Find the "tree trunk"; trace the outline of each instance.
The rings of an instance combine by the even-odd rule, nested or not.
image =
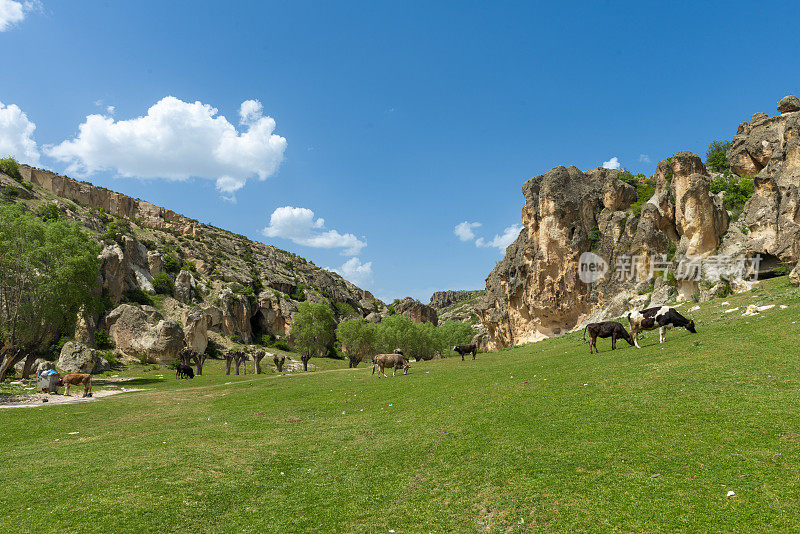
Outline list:
[[[0,382],[5,380],[8,369],[12,367],[23,358],[22,350],[18,348],[6,348],[2,354],[2,359],[0,359]]]
[[[300,358],[303,364],[303,369],[304,371],[308,371],[307,365],[310,358],[309,356],[304,356]]]
[[[28,379],[31,373],[33,364],[35,363],[36,357],[36,353],[30,353],[25,360],[25,363],[23,367],[22,378],[24,379]]]
[[[226,363],[226,375],[230,375],[232,359],[232,356],[225,355]]]
[[[199,376],[202,375],[202,371],[204,362],[206,358],[206,354],[201,354],[197,357],[196,362],[196,366],[197,370],[196,374]]]

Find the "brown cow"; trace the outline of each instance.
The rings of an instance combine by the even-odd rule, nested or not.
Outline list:
[[[75,386],[84,385],[84,392],[83,397],[91,396],[91,374],[80,374],[76,373],[74,374],[65,374],[59,381],[59,387],[66,385],[65,395],[69,397],[69,390],[71,386]]]
[[[404,372],[403,375],[407,374],[410,367],[408,360],[402,354],[378,354],[373,359],[372,373],[374,376],[376,368],[379,368],[379,379],[382,373],[385,378],[386,376],[384,369],[388,367],[393,367],[393,377],[395,374],[396,370],[402,368]]]

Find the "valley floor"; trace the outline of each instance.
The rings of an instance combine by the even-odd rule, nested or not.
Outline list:
[[[784,277],[766,281],[753,291],[701,304],[689,314],[690,302],[678,309],[697,320],[698,335],[672,329],[661,346],[656,332],[645,335],[642,351],[621,342],[613,353],[608,340],[598,340],[600,355],[590,355],[581,332],[460,362],[460,357],[413,364],[409,375],[380,380],[370,375],[369,365],[348,371],[344,362],[324,362],[322,370],[310,373],[225,376],[218,365],[194,380],[177,380],[169,369],[152,369],[127,383],[144,391],[124,393],[88,403],[0,411],[1,458],[0,463],[0,532],[299,532],[506,532],[541,531],[754,532],[797,531],[800,522],[800,293]],[[743,308],[750,304],[777,305],[752,317],[742,317]]]

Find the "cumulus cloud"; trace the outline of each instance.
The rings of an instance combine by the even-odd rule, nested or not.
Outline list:
[[[22,162],[38,166],[40,154],[36,143],[33,138],[33,133],[36,127],[19,107],[13,104],[5,105],[0,101],[0,157],[11,156]]]
[[[470,222],[464,221],[464,222],[457,224],[454,229],[454,233],[460,240],[465,242],[474,239],[475,235],[472,229],[482,226],[482,224],[478,222]]]
[[[507,247],[515,241],[522,229],[521,225],[515,224],[506,228],[501,235],[495,235],[493,239],[489,241],[484,240],[484,238],[479,238],[475,241],[476,247],[493,247],[499,249],[501,253],[504,253]]]
[[[342,234],[335,230],[326,230],[323,218],[315,218],[314,212],[307,208],[284,206],[274,210],[270,217],[270,224],[262,230],[263,234],[268,237],[279,237],[289,239],[295,243],[306,246],[326,249],[343,248],[342,254],[353,256],[358,255],[363,247],[367,245],[366,241],[361,240],[351,233]]]
[[[0,0],[0,32],[8,30],[16,24],[24,20],[27,13],[37,8],[39,4],[38,1],[27,1],[23,2],[12,0]]]
[[[602,167],[608,169],[613,169],[617,170],[621,168],[621,164],[618,159],[617,157],[613,157],[609,160],[603,162]]]
[[[243,187],[248,179],[255,176],[262,180],[274,174],[282,161],[287,139],[273,133],[276,125],[274,119],[263,115],[263,107],[257,100],[244,101],[240,108],[241,124],[247,127],[241,132],[213,107],[198,101],[190,103],[168,95],[150,108],[145,115],[128,120],[117,120],[108,115],[92,114],[80,125],[78,136],[47,149],[47,155],[69,164],[66,171],[81,176],[100,171],[112,171],[123,177],[162,178],[173,180],[185,180],[192,177],[216,180],[217,190],[230,196]]]
[[[346,261],[340,268],[334,269],[329,269],[341,275],[342,277],[358,286],[368,285],[372,283],[372,262],[361,263],[358,257],[353,257]]]
[[[640,154],[639,158],[639,162],[645,163],[647,164],[651,163],[651,159],[650,161],[649,155],[645,154]]]

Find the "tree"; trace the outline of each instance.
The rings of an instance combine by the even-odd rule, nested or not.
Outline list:
[[[731,141],[717,140],[711,142],[707,148],[706,157],[706,166],[714,172],[724,172],[730,170],[730,165],[726,155],[731,146]]]
[[[336,336],[348,358],[350,362],[349,367],[354,368],[366,357],[376,353],[378,334],[376,325],[367,322],[362,318],[356,318],[341,322],[336,329]]]
[[[377,326],[378,336],[378,349],[383,353],[392,353],[394,349],[399,348],[403,351],[406,356],[410,356],[415,334],[415,324],[409,317],[398,314],[383,318]]]
[[[298,304],[298,311],[293,319],[291,327],[291,337],[296,350],[300,353],[304,371],[307,371],[308,361],[314,356],[322,356],[335,339],[334,329],[336,324],[333,313],[330,307],[322,303],[302,302]]]
[[[88,237],[80,227],[73,223],[57,220],[44,221],[26,213],[21,206],[0,207],[0,382],[4,379],[8,369],[25,357],[27,370],[37,354],[46,349],[58,333],[72,325],[80,309],[94,310],[99,308],[99,299],[93,292],[97,285],[100,265],[98,258],[100,247]]]

